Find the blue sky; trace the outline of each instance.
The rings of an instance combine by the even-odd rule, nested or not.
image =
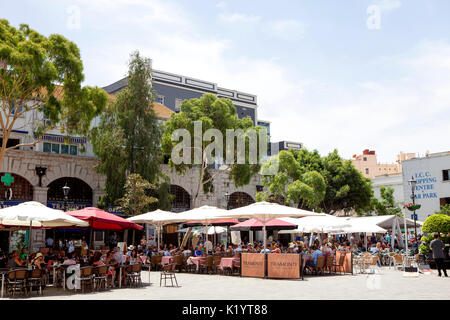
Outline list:
[[[85,68],[85,85],[105,86],[126,75],[128,55],[136,48],[144,55],[153,59],[153,68],[215,82],[224,87],[256,94],[259,102],[258,118],[272,121],[272,141],[287,140],[303,142],[307,148],[318,149],[323,155],[337,147],[343,157],[348,158],[366,148],[376,150],[380,162],[394,162],[399,151],[420,153],[450,151],[450,19],[450,0],[328,0],[278,1],[252,0],[243,1],[108,0],[83,0],[61,1],[42,0],[38,1],[11,1],[0,3],[1,17],[8,19],[15,27],[24,22],[43,34],[60,33],[76,43],[80,48]],[[379,14],[379,19],[373,20],[374,10]]]

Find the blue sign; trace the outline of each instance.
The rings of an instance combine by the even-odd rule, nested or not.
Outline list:
[[[92,207],[92,204],[80,203],[74,203],[68,202],[67,205],[67,211],[78,210],[84,209],[84,208],[88,207]],[[47,202],[47,207],[51,207],[50,208],[64,211],[65,207],[64,206],[64,202]]]
[[[0,201],[0,209],[17,205],[23,202],[24,201]]]
[[[417,220],[417,214],[411,214],[411,219],[413,220]]]

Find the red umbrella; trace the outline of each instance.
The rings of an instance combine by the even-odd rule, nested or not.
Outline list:
[[[214,226],[229,226],[239,224],[239,221],[235,219],[219,219],[221,220],[216,220],[211,223]]]
[[[118,216],[107,212],[98,208],[92,207],[87,207],[81,210],[71,211],[66,212],[76,218],[89,222],[91,229],[97,230],[122,231],[126,229],[132,229],[141,230],[144,228],[139,225]]]
[[[263,224],[257,220],[255,219],[250,219],[230,227],[232,231],[249,231],[262,230],[263,226]],[[289,230],[296,229],[297,225],[278,219],[271,219],[273,220],[269,220],[266,224],[266,229],[269,230]]]

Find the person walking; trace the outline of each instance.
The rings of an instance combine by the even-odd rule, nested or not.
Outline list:
[[[444,246],[443,242],[439,239],[439,233],[435,233],[434,236],[434,240],[431,241],[430,246],[432,250],[433,259],[435,260],[436,266],[438,270],[438,276],[441,277],[441,270],[442,268],[445,277],[448,277],[444,261],[445,256],[444,255]]]

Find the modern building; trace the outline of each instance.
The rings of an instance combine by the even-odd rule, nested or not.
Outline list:
[[[303,144],[298,142],[284,141],[278,141],[280,142],[275,142],[271,143],[271,155],[277,155],[280,151],[292,149],[295,150],[299,150],[303,148]]]
[[[396,203],[400,206],[404,203],[403,177],[401,173],[396,174],[390,174],[377,176],[372,179],[372,188],[374,192],[375,197],[381,200],[381,196],[380,191],[381,186],[394,188],[393,196]]]
[[[219,97],[223,97],[231,99],[237,110],[238,117],[241,118],[248,116],[256,123],[257,115],[257,96],[255,95],[234,90],[222,88],[215,83],[180,75],[157,70],[153,70],[152,81],[153,87],[157,93],[157,97],[156,101],[161,104],[176,112],[180,111],[181,102],[186,99],[199,98],[206,93],[212,93]],[[107,93],[114,94],[118,92],[127,86],[127,77],[120,80],[103,88]]]
[[[361,155],[353,155],[352,162],[356,169],[362,173],[364,177],[369,178],[374,178],[381,175],[386,175],[397,174],[401,173],[402,169],[401,162],[415,157],[415,153],[406,153],[400,152],[397,156],[397,163],[378,163],[376,154],[374,150],[365,149]]]
[[[417,182],[415,189],[415,202],[421,205],[420,209],[416,211],[418,219],[422,221],[439,210],[441,205],[450,204],[450,151],[445,152],[428,154],[424,157],[410,159],[402,162],[402,169],[404,198],[406,202],[411,202],[411,188],[408,182],[413,177]]]

